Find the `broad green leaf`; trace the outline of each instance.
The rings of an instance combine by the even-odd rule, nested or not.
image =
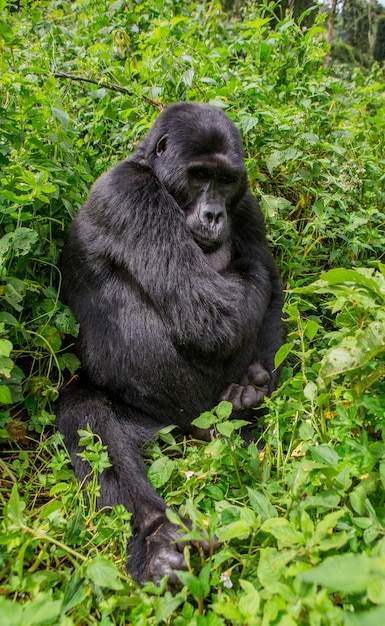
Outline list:
[[[0,264],[4,259],[10,250],[16,255],[24,255],[29,252],[32,246],[37,240],[38,236],[37,232],[29,228],[23,227],[17,227],[15,230],[4,235],[0,241]]]
[[[239,600],[238,606],[243,616],[245,622],[247,623],[256,616],[259,610],[260,604],[260,596],[258,592],[250,581],[244,580],[241,579],[239,582],[241,587],[245,593],[242,593]]]
[[[179,570],[175,570],[183,585],[185,585],[191,593],[195,599],[203,598],[205,597],[203,587],[201,582],[198,577],[194,576],[194,575],[187,571]]]
[[[12,343],[9,340],[5,339],[0,339],[0,355],[4,355],[5,357],[9,357],[13,347]]]
[[[67,127],[69,123],[70,119],[70,118],[67,112],[63,110],[53,106],[51,106],[51,110],[56,119],[57,119],[62,123],[64,127]]]
[[[262,548],[260,552],[260,558],[258,566],[258,577],[262,585],[268,590],[273,593],[276,593],[280,587],[283,573],[287,565],[296,553],[295,551],[287,550],[283,551],[277,550],[274,548]]]
[[[253,489],[247,487],[250,503],[255,512],[259,514],[261,518],[262,523],[271,518],[275,518],[279,515],[268,499],[263,493]]]
[[[5,21],[1,20],[0,21],[0,37],[2,37],[6,43],[11,42],[14,37],[14,34],[11,28]]]
[[[58,619],[61,611],[62,601],[58,599],[54,601],[46,597],[36,598],[29,603],[24,605],[23,616],[23,624],[28,624],[28,626],[50,626],[53,624],[58,623]]]
[[[261,531],[270,533],[282,544],[287,546],[304,545],[305,541],[303,534],[296,529],[286,518],[274,518],[266,521],[261,527]]]
[[[216,424],[217,429],[219,433],[225,437],[232,437],[233,433],[239,430],[250,423],[244,420],[230,420],[225,422]]]
[[[225,401],[221,401],[217,407],[216,407],[215,411],[220,421],[226,420],[227,419],[231,416],[233,408],[231,402]]]
[[[63,614],[69,611],[76,606],[82,603],[88,595],[89,595],[90,591],[89,587],[81,577],[75,574],[70,577],[67,589],[66,589],[63,600],[62,608],[61,612]]]
[[[119,579],[120,573],[116,565],[102,555],[98,555],[88,564],[85,570],[86,576],[95,584],[99,586],[109,588],[107,589],[119,590],[123,587],[122,583]]]
[[[356,270],[352,269],[336,268],[320,275],[320,280],[326,282],[330,285],[334,285],[346,283],[352,283],[356,285],[362,286],[373,292],[383,300],[385,300],[385,282],[383,288],[381,288],[378,282],[373,278],[368,277]]]
[[[243,539],[247,537],[250,533],[250,527],[244,520],[239,520],[218,529],[217,534],[218,538],[220,542],[226,542],[236,538]]]
[[[0,385],[0,404],[1,404],[5,405],[12,404],[13,400],[12,401],[12,396],[10,388],[6,385]]]
[[[359,593],[364,593],[367,589],[371,577],[381,575],[385,580],[385,558],[370,558],[364,554],[350,554],[327,557],[320,565],[310,570],[299,575],[305,582],[312,583],[316,583],[335,591],[348,594]]]
[[[206,412],[202,414],[191,423],[195,426],[199,428],[206,429],[211,427],[217,420],[216,416],[211,412]]]
[[[162,456],[154,461],[151,465],[148,471],[148,478],[155,488],[158,488],[165,484],[170,478],[175,466],[175,461],[165,456]]]
[[[334,467],[338,464],[340,458],[336,451],[328,444],[322,444],[318,446],[309,446],[309,449],[314,460]]]
[[[274,367],[277,368],[284,362],[292,350],[294,346],[294,342],[290,342],[290,343],[283,344],[278,350],[275,355],[274,362]]]
[[[326,381],[331,378],[343,373],[360,368],[376,357],[381,353],[385,351],[385,321],[373,321],[366,324],[364,329],[356,331],[355,335],[344,338],[337,346],[333,348],[323,357],[319,374],[320,378]]]
[[[367,611],[363,612],[352,613],[345,610],[343,614],[344,626],[382,626],[385,622],[385,606],[380,606]]]

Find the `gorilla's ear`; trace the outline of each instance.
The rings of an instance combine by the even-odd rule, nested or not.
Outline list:
[[[167,143],[168,135],[169,134],[166,134],[161,137],[161,139],[157,142],[156,151],[156,155],[159,156],[165,151]]]

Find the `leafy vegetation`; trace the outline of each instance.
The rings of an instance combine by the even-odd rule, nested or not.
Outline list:
[[[347,81],[334,64],[333,71],[324,70],[326,14],[317,14],[307,27],[267,1],[243,7],[243,19],[225,17],[218,1],[189,3],[169,0],[100,2],[95,0],[29,2],[13,11],[0,0],[0,203],[1,225],[0,252],[2,311],[0,315],[0,434],[1,440],[0,623],[11,626],[104,624],[221,626],[225,624],[375,626],[385,621],[385,266],[382,262],[385,239],[385,105],[383,68],[355,69]],[[175,596],[150,584],[137,589],[124,572],[125,544],[130,532],[129,514],[120,506],[108,514],[96,510],[97,476],[109,463],[103,444],[86,431],[81,433],[82,456],[92,464],[95,473],[84,494],[74,477],[59,434],[55,431],[51,405],[63,380],[75,374],[79,364],[70,347],[78,327],[70,311],[60,301],[60,274],[56,266],[68,224],[81,205],[94,178],[129,154],[150,126],[162,104],[184,99],[210,102],[225,109],[243,132],[250,181],[266,216],[271,244],[287,285],[288,342],[277,355],[277,364],[286,360],[281,387],[266,403],[266,416],[258,418],[257,443],[244,448],[239,435],[240,423],[229,421],[229,405],[225,403],[200,417],[199,425],[212,425],[222,435],[208,444],[176,438],[169,428],[149,448],[149,476],[175,510],[192,518],[196,526],[222,541],[212,558],[199,554],[186,555],[190,570],[181,575],[183,587]]]

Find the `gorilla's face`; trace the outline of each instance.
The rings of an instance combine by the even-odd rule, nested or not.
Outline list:
[[[200,105],[179,104],[168,107],[158,118],[149,136],[152,145],[148,152],[148,159],[155,172],[186,216],[186,220],[194,239],[206,254],[210,254],[220,249],[229,237],[232,213],[247,190],[247,181],[241,137],[229,118],[220,111],[210,106]]]

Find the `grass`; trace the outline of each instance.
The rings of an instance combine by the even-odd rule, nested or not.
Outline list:
[[[375,626],[385,620],[385,528],[384,291],[385,108],[383,67],[324,69],[324,13],[306,30],[291,19],[273,20],[272,3],[245,6],[243,20],[225,18],[217,1],[208,5],[168,1],[106,2],[104,8],[95,0],[33,2],[13,13],[0,1],[0,207],[1,223],[0,258],[2,310],[0,314],[0,439],[1,443],[0,622],[8,626],[104,624],[221,626],[225,624]],[[280,387],[267,404],[266,416],[259,420],[257,436],[264,450],[252,444],[243,449],[237,424],[229,421],[228,406],[222,405],[207,416],[225,436],[208,443],[175,438],[169,429],[149,446],[148,469],[153,484],[178,513],[191,517],[195,526],[221,539],[214,555],[185,554],[190,567],[176,596],[151,584],[138,589],[124,571],[126,541],[130,534],[130,514],[118,506],[109,515],[97,509],[97,475],[109,460],[102,444],[83,432],[84,454],[91,459],[95,474],[84,492],[74,477],[51,411],[62,380],[75,375],[79,364],[70,348],[78,328],[71,312],[60,301],[60,275],[57,264],[67,227],[81,205],[94,178],[131,153],[157,115],[160,105],[183,99],[211,102],[224,108],[243,132],[250,181],[268,222],[269,239],[287,287],[288,341],[276,358],[286,362]]]

